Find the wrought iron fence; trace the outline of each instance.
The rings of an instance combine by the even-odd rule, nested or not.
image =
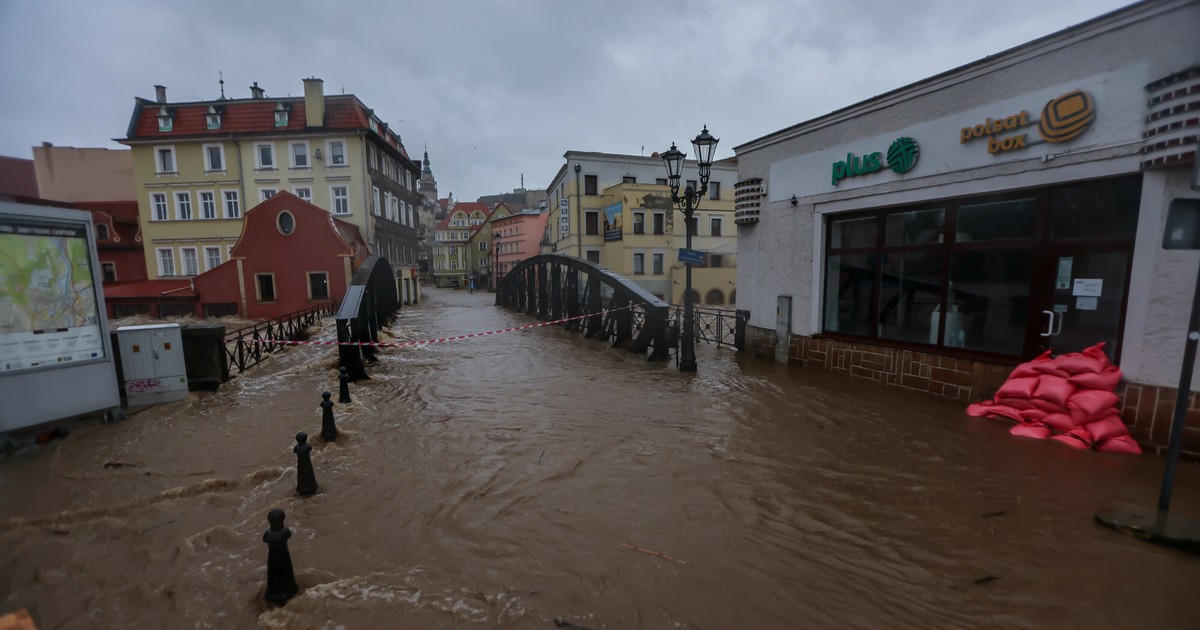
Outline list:
[[[737,337],[737,310],[700,307],[693,305],[694,339],[699,342],[714,344],[720,347],[724,345],[737,348],[739,344]],[[683,309],[683,305],[671,305],[670,319],[681,329]]]
[[[278,351],[289,346],[279,341],[296,341],[307,337],[307,330],[322,318],[333,316],[337,311],[337,302],[330,302],[239,329],[226,334],[224,338],[224,346],[232,373],[234,368],[240,373],[260,362],[264,356]]]

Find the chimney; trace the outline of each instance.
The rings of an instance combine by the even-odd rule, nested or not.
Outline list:
[[[306,127],[324,127],[325,103],[323,91],[323,80],[313,77],[303,79],[304,89]]]
[[[155,85],[156,95],[156,99],[158,103],[166,103],[166,87],[161,85]]]
[[[265,95],[264,90],[258,86],[257,81],[255,81],[251,87],[250,85],[251,95],[251,99],[263,99]]]

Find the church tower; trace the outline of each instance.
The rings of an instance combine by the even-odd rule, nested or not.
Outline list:
[[[422,171],[418,183],[418,192],[425,196],[429,200],[436,202],[438,198],[437,189],[437,183],[432,173],[427,148],[424,152],[422,164]]]

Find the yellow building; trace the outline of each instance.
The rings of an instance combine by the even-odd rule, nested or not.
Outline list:
[[[325,95],[321,79],[304,79],[304,97],[269,98],[255,83],[250,98],[178,103],[167,102],[165,88],[157,86],[157,100],[137,99],[127,135],[118,141],[130,146],[149,278],[194,276],[227,261],[240,232],[245,211],[280,191],[288,191],[359,227],[374,254],[386,257],[395,269],[400,298],[410,304],[420,297],[416,278],[420,166],[410,159],[398,136],[354,95]]]
[[[473,263],[480,258],[471,249],[473,238],[486,222],[491,212],[484,204],[476,202],[457,202],[447,213],[435,230],[433,250],[433,272],[435,285],[439,287],[467,287],[470,281],[472,272],[475,272],[476,286],[480,286],[478,272]]]
[[[637,282],[651,293],[673,304],[682,304],[685,285],[685,265],[678,260],[678,251],[686,245],[686,234],[682,212],[672,206],[663,161],[657,157],[567,151],[566,160],[547,189],[550,212],[546,230],[546,251],[584,257]],[[722,160],[712,165],[708,192],[696,211],[692,248],[706,253],[704,265],[693,265],[693,288],[697,305],[729,305],[736,301],[736,237],[733,190],[738,173],[735,160]],[[684,185],[698,185],[697,164],[688,160],[684,166]]]

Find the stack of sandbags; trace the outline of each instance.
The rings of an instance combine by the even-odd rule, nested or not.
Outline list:
[[[1034,359],[1018,366],[997,392],[993,400],[970,405],[967,410],[969,415],[980,417],[1005,417],[1019,422],[1010,432],[1014,435],[1039,439],[1050,438],[1079,449],[1091,448],[1108,452],[1141,453],[1140,449],[1119,417],[1119,397],[1114,393],[1121,376],[1120,369],[1110,362],[1101,343],[1081,351],[1052,358],[1049,351]]]

